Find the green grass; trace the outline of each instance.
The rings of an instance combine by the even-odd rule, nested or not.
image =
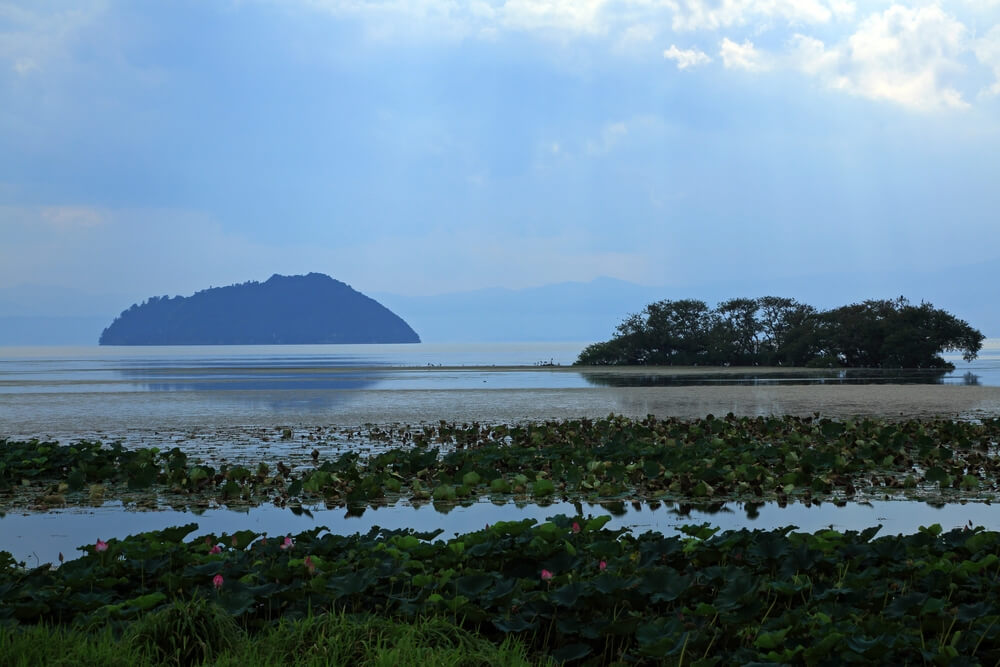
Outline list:
[[[251,637],[235,627],[230,628],[211,620],[213,604],[206,604],[192,610],[189,620],[177,617],[181,605],[149,614],[134,622],[118,639],[108,629],[96,631],[36,626],[0,630],[0,666],[92,666],[198,665],[207,664],[232,667],[357,665],[395,667],[406,665],[435,665],[457,667],[485,665],[508,667],[548,664],[538,659],[530,660],[523,645],[510,639],[497,646],[442,618],[427,618],[410,623],[393,621],[375,616],[319,615],[293,622],[285,622]],[[169,649],[182,647],[192,650],[173,651]]]

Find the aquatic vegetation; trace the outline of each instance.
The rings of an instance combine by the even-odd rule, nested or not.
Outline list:
[[[557,516],[545,523],[505,522],[445,540],[438,534],[374,529],[365,535],[337,536],[318,528],[293,536],[294,551],[250,532],[208,537],[214,542],[237,543],[221,560],[207,553],[203,539],[183,540],[197,528],[194,524],[110,541],[106,559],[92,551],[61,566],[26,569],[0,553],[0,626],[15,628],[37,625],[127,629],[143,618],[153,630],[188,621],[171,614],[185,605],[203,606],[198,625],[223,623],[211,610],[223,611],[244,632],[256,637],[285,623],[326,614],[363,614],[413,623],[438,616],[495,645],[514,637],[531,651],[560,661],[682,663],[715,658],[714,664],[769,662],[823,664],[831,660],[898,664],[923,661],[995,664],[1000,657],[1000,533],[970,528],[947,531],[932,525],[912,535],[876,537],[878,527],[862,531],[798,533],[792,527],[771,531],[719,531],[707,525],[687,526],[679,537],[605,529],[603,518]]]
[[[541,500],[553,497],[591,500],[664,499],[687,501],[819,499],[845,499],[890,495],[989,499],[1000,490],[1000,418],[975,423],[944,419],[891,421],[882,419],[834,420],[823,418],[710,416],[693,420],[613,417],[513,425],[447,424],[371,434],[383,447],[365,456],[354,450],[327,461],[318,455],[294,469],[282,462],[252,466],[222,464],[219,469],[191,459],[179,448],[127,450],[116,443],[81,442],[70,445],[37,441],[19,442],[0,440],[0,497],[0,506],[49,505],[43,500],[58,492],[62,503],[87,503],[95,484],[102,485],[101,499],[114,492],[143,491],[202,503],[207,499],[227,504],[292,503],[317,499],[334,506],[390,503],[402,499],[451,503],[486,496],[504,495]]]

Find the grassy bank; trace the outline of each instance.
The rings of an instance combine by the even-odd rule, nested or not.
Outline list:
[[[236,667],[268,667],[279,665],[302,667],[349,666],[394,667],[412,665],[525,667],[549,662],[543,659],[529,660],[524,646],[512,638],[497,646],[442,618],[432,618],[402,622],[372,616],[320,615],[292,622],[283,622],[251,637],[223,612],[201,602],[178,603],[131,623],[116,636],[108,629],[88,631],[80,628],[33,626],[0,630],[0,664],[21,667],[47,666],[140,667],[168,664],[184,665],[207,664]]]

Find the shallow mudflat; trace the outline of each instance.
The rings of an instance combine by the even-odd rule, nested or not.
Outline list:
[[[416,424],[446,421],[500,423],[606,416],[611,413],[637,417],[645,416],[694,418],[712,414],[808,416],[817,413],[830,417],[864,416],[973,419],[1000,413],[1000,387],[949,385],[795,385],[539,388],[491,388],[488,374],[479,389],[297,390],[134,392],[55,394],[12,394],[5,396],[2,424],[7,438],[51,437],[65,441],[82,438],[118,439],[136,443],[174,442],[179,438],[245,446],[261,446],[261,434],[283,425],[294,428],[351,427],[366,424]]]
[[[636,416],[649,413],[661,416],[699,417],[710,413],[718,415],[732,412],[737,415],[786,415],[807,416],[817,412],[829,417],[869,416],[922,418],[931,417],[976,418],[1000,413],[1000,387],[929,385],[780,385],[776,386],[708,386],[649,388],[619,388],[613,396],[620,403],[617,412]]]

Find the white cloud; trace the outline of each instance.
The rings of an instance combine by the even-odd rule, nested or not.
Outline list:
[[[769,65],[762,53],[757,50],[749,40],[745,40],[742,44],[738,44],[724,37],[720,46],[720,56],[726,69],[741,69],[753,72],[769,69]]]
[[[663,51],[663,58],[675,61],[677,68],[682,70],[711,62],[711,58],[703,52],[697,49],[691,49],[683,50],[672,44],[670,48]]]
[[[854,17],[855,5],[849,0],[477,0],[468,3],[455,0],[298,0],[303,6],[335,15],[356,17],[364,22],[368,34],[385,38],[401,33],[451,36],[460,38],[494,36],[502,31],[555,32],[565,36],[606,35],[612,37],[619,46],[646,42],[669,24],[675,31],[714,30],[743,26],[765,29],[778,24],[796,26],[825,24]],[[272,3],[278,0],[258,0]]]
[[[856,13],[856,7],[855,3],[848,0],[830,0],[829,5],[834,17],[840,20],[848,20],[852,19]]]
[[[531,30],[546,29],[561,29],[576,33],[603,33],[606,29],[606,24],[600,20],[602,11],[608,0],[507,0],[498,12],[504,24],[514,28]]]
[[[977,40],[974,45],[974,51],[979,61],[993,70],[995,78],[994,82],[985,92],[991,95],[996,95],[1000,94],[1000,24],[992,28],[984,37]]]
[[[868,16],[844,43],[828,48],[819,39],[795,34],[790,43],[789,59],[793,66],[808,74],[819,77],[827,86],[869,99],[889,101],[915,110],[931,110],[945,108],[963,109],[969,106],[953,83],[963,69],[960,58],[968,49],[968,32],[964,25],[935,6],[910,9],[897,4],[882,12]]]
[[[66,59],[69,44],[80,34],[95,24],[106,8],[103,0],[82,0],[71,5],[72,10],[49,12],[33,7],[25,9],[7,4],[0,5],[0,19],[3,23],[3,29],[0,33],[0,61],[7,61],[11,70],[22,76],[44,69],[46,63]]]
[[[1000,0],[962,0],[962,3],[969,6],[977,11],[981,11],[1000,7]]]
[[[495,37],[499,30],[528,31],[559,31],[571,34],[604,34],[616,21],[605,20],[603,13],[610,0],[506,0],[501,2],[442,0],[301,0],[302,4],[312,9],[338,16],[351,16],[364,20],[369,36],[384,39],[403,33],[414,34],[428,34],[455,38],[478,37]]]
[[[834,16],[843,16],[852,3],[834,0],[828,4],[817,0],[723,0],[719,1],[705,0],[666,0],[665,4],[674,10],[673,27],[677,31],[694,30],[714,30],[744,25],[752,21],[763,21],[780,20],[792,25],[828,23]]]
[[[968,106],[958,91],[947,84],[948,76],[963,69],[957,58],[966,47],[967,29],[936,6],[914,9],[895,5],[881,14],[874,15],[863,21],[858,30],[848,41],[850,61],[856,68],[850,87],[858,94],[876,99],[885,99],[916,108],[952,107],[961,108]]]
[[[789,43],[789,49],[790,59],[797,64],[797,68],[808,74],[814,75],[829,71],[831,67],[835,67],[837,60],[837,53],[827,50],[824,44],[821,40],[801,34],[794,34]]]

